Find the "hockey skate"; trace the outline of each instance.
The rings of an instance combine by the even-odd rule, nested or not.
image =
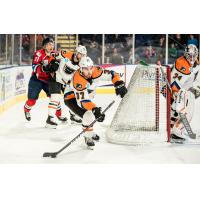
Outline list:
[[[70,119],[72,123],[76,123],[81,124],[82,122],[83,121],[74,114],[70,112]]]
[[[184,143],[186,139],[178,136],[173,133],[171,135],[171,143],[175,143],[182,144]]]
[[[88,149],[94,150],[91,148],[96,145],[95,144],[92,138],[84,136],[85,142],[86,146],[87,144]]]
[[[66,123],[68,119],[66,118],[68,117],[58,116],[57,115],[58,120],[63,123]]]
[[[31,117],[30,112],[24,112],[26,120],[29,121],[31,121]]]
[[[46,121],[46,128],[49,128],[56,129],[57,125],[58,125],[55,120],[54,117],[50,116],[49,115]]]
[[[98,135],[94,133],[92,137],[93,140],[97,142],[101,139],[100,138],[99,135]]]

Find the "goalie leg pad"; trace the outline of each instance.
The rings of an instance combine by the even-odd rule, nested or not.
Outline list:
[[[174,107],[177,113],[184,113],[188,114],[192,117],[193,116],[194,106],[194,101],[195,99],[193,94],[189,91],[180,90],[177,96],[177,98],[175,102],[175,106]],[[189,119],[188,117],[188,121],[190,121]]]
[[[189,123],[190,122],[191,122],[193,116],[194,110],[194,101],[195,99],[193,94],[189,91],[185,91],[182,93],[180,93],[175,103],[176,105],[175,104],[176,111],[173,111],[171,112],[171,125],[174,121],[173,130],[172,128],[172,133],[178,136],[178,137],[185,138],[186,131],[184,127],[183,123],[181,123],[180,116],[176,114],[179,113],[184,113]],[[174,120],[172,120],[172,119],[176,119]]]

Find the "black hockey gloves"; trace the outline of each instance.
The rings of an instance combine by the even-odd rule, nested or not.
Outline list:
[[[105,118],[105,114],[102,114],[101,111],[101,107],[95,107],[95,109],[94,107],[92,111],[94,115],[98,122],[103,122]]]
[[[114,85],[116,93],[116,95],[120,95],[122,99],[124,97],[127,92],[127,88],[125,87],[125,83],[122,81],[117,81]]]
[[[72,74],[75,70],[70,68],[66,66],[64,69],[65,73],[70,74]]]
[[[52,60],[47,66],[43,66],[43,71],[47,73],[51,73],[57,71],[59,67],[59,62],[55,60]]]

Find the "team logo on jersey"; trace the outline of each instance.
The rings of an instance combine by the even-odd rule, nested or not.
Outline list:
[[[42,55],[40,54],[42,53],[38,52],[35,54],[39,57]]]
[[[76,88],[77,88],[81,89],[82,87],[82,85],[78,83],[76,84]]]
[[[180,71],[181,71],[185,72],[186,70],[186,68],[185,67],[181,67]]]

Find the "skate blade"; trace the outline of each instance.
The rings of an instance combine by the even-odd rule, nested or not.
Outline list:
[[[93,149],[94,145],[93,147],[91,146],[87,146],[87,149],[90,150],[94,150],[94,147]]]
[[[184,144],[186,142],[182,140],[180,140],[176,139],[178,140],[171,139],[170,143],[173,144]]]
[[[55,125],[46,124],[45,128],[54,129],[56,129],[58,127]]]

